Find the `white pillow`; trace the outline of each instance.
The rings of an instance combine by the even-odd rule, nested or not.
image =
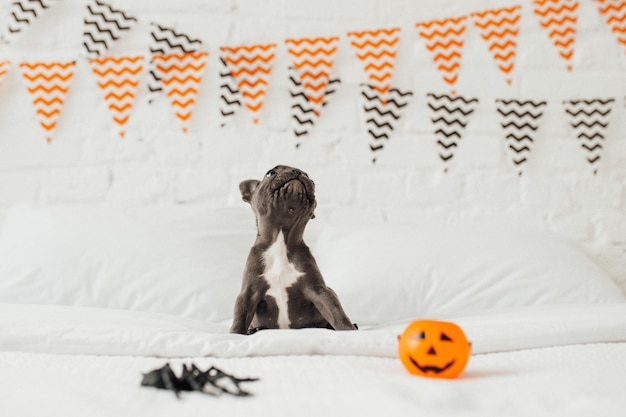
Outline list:
[[[42,207],[20,206],[8,211],[0,240],[0,302],[31,304],[75,305],[148,311],[213,321],[221,321],[232,317],[235,299],[239,291],[246,258],[255,237],[254,217],[247,206],[245,210],[225,209],[219,210],[200,207],[116,208],[108,207]]]
[[[371,226],[358,228],[328,229],[321,232],[314,251],[319,266],[328,286],[334,289],[349,317],[356,323],[368,325],[440,314],[455,314],[481,310],[535,305],[605,303],[626,301],[617,285],[580,250],[571,244],[551,236],[534,234],[518,231],[505,232],[486,228],[442,231],[426,231],[409,228]]]

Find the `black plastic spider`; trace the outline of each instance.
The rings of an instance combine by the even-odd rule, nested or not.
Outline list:
[[[247,378],[241,379],[228,374],[215,367],[212,367],[205,371],[200,370],[194,363],[191,366],[183,365],[182,373],[180,377],[176,376],[169,364],[167,363],[162,367],[151,371],[143,375],[141,385],[174,391],[177,397],[180,398],[180,391],[197,391],[211,395],[219,395],[223,393],[230,394],[236,396],[249,396],[251,394],[240,387],[240,383],[257,381],[259,378]]]

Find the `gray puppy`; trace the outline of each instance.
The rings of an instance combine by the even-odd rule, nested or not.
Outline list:
[[[330,328],[338,330],[352,330],[356,329],[344,311],[335,292],[327,287],[311,252],[303,240],[304,229],[308,221],[313,218],[316,205],[314,183],[307,174],[295,168],[279,165],[268,171],[262,180],[247,180],[240,183],[241,198],[250,204],[256,216],[257,238],[249,254],[245,268],[241,291],[236,300],[233,322],[230,331],[234,333],[249,334],[261,329],[296,328]]]

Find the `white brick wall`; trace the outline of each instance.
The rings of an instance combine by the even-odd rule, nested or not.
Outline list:
[[[0,88],[0,208],[24,201],[44,204],[105,202],[117,204],[202,203],[217,206],[240,205],[237,182],[248,177],[258,177],[276,163],[297,165],[308,171],[317,182],[319,195],[318,219],[324,222],[408,222],[445,224],[484,218],[503,223],[525,223],[556,232],[583,244],[618,281],[626,282],[626,52],[602,20],[593,1],[581,0],[573,70],[570,74],[532,11],[532,1],[482,0],[353,0],[329,1],[188,0],[177,2],[166,0],[108,1],[140,19],[136,27],[110,50],[109,55],[148,54],[150,22],[157,22],[203,39],[210,55],[188,135],[182,133],[164,97],[151,106],[146,103],[146,84],[142,85],[123,140],[119,138],[88,64],[80,57],[86,0],[61,0],[9,45],[0,45],[0,60],[9,59],[13,62]],[[477,29],[468,23],[461,73],[456,89],[463,94],[480,98],[480,105],[471,120],[447,174],[439,160],[425,94],[448,92],[413,24],[419,22],[515,4],[522,4],[522,21],[512,86],[506,85]],[[415,92],[400,125],[373,166],[361,110],[358,85],[366,79],[345,35],[348,31],[383,28],[400,25],[402,32],[393,84]],[[341,36],[335,69],[342,83],[312,131],[297,150],[290,126],[285,37]],[[251,124],[244,111],[222,129],[218,106],[218,47],[261,42],[277,42],[277,56],[259,126]],[[78,60],[72,85],[52,143],[48,145],[37,122],[17,64],[23,60]],[[494,98],[546,99],[548,103],[533,151],[521,178],[507,157]],[[562,100],[581,97],[615,97],[605,149],[595,177],[563,114]],[[0,1],[0,31],[7,22],[11,0]]]

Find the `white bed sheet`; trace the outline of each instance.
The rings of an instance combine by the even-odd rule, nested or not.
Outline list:
[[[228,335],[226,323],[214,324],[171,316],[120,310],[73,307],[0,304],[0,416],[170,416],[174,415],[267,416],[389,416],[395,415],[446,416],[624,416],[626,406],[626,304],[547,307],[485,312],[451,318],[462,327],[473,344],[472,356],[464,373],[457,380],[441,380],[409,376],[396,356],[397,336],[408,322],[394,323],[349,333],[320,329],[262,331],[252,336]],[[176,371],[185,363],[193,362],[203,369],[213,365],[237,376],[261,378],[245,386],[254,394],[251,398],[210,397],[197,393],[187,393],[178,401],[173,393],[140,386],[141,375],[170,361]]]
[[[626,342],[553,347],[473,356],[463,374],[456,380],[427,379],[408,375],[397,359],[366,356],[313,355],[297,356],[272,356],[249,358],[199,358],[170,360],[175,370],[192,361],[204,369],[213,365],[237,376],[261,378],[244,386],[254,395],[245,398],[204,396],[198,393],[184,393],[179,401],[173,393],[140,386],[141,374],[164,364],[164,359],[149,357],[44,354],[40,353],[0,352],[0,391],[3,397],[0,406],[3,416],[93,417],[182,416],[387,416],[575,417],[622,417],[626,408],[625,382],[626,368]]]

